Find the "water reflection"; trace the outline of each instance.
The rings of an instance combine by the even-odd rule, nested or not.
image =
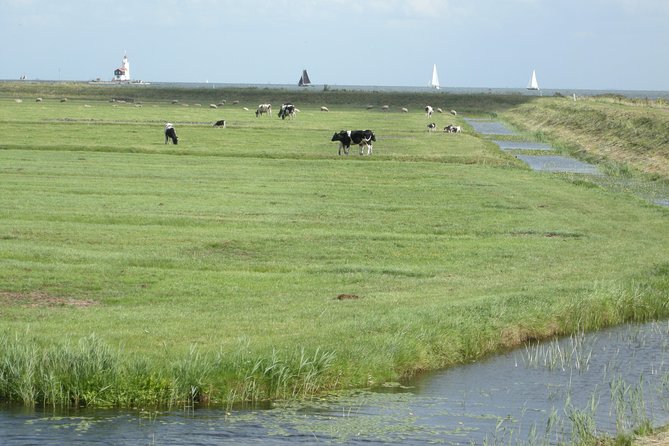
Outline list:
[[[572,436],[594,428],[598,433],[628,430],[647,419],[654,425],[669,424],[669,323],[663,322],[628,326],[535,345],[472,364],[425,376],[406,386],[399,386],[376,392],[357,392],[336,398],[320,399],[301,404],[283,404],[264,410],[179,410],[168,412],[115,411],[103,410],[57,413],[47,410],[6,409],[0,412],[0,438],[4,445],[118,444],[135,445],[302,444],[333,443],[376,445],[387,444],[549,444],[571,441]]]

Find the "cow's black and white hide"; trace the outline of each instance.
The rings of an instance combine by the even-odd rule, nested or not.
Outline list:
[[[178,144],[178,138],[176,134],[176,132],[172,124],[170,123],[166,123],[164,132],[165,136],[165,144],[167,144],[169,139],[171,139],[174,145]]]
[[[451,133],[460,133],[461,131],[461,127],[448,124],[445,128],[444,126],[444,132]]]
[[[257,118],[258,117],[266,113],[270,117],[272,113],[271,108],[271,104],[260,104],[257,109],[255,113]]]
[[[427,125],[427,128],[429,132],[432,132],[436,130],[436,123],[431,123]]]
[[[333,134],[331,141],[338,141],[340,142],[338,154],[341,155],[343,150],[344,154],[348,155],[351,144],[357,144],[360,148],[360,155],[363,155],[365,147],[367,148],[367,155],[371,155],[373,150],[373,144],[376,140],[375,135],[372,130],[366,129],[368,130],[344,130]]]
[[[285,117],[294,118],[296,113],[296,109],[294,105],[290,103],[286,103],[281,106],[278,116],[282,119],[283,119],[287,118]]]
[[[213,127],[221,127],[225,128],[226,126],[226,121],[224,120],[217,120],[213,125]]]
[[[424,109],[427,117],[431,117],[434,111],[432,107],[430,105],[426,105]]]

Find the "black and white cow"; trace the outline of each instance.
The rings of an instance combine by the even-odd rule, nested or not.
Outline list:
[[[427,128],[429,132],[432,132],[436,130],[436,122],[435,124],[434,122],[427,125]]]
[[[342,155],[342,148],[345,154],[348,155],[351,144],[357,144],[360,148],[360,155],[364,155],[364,148],[367,147],[367,155],[371,155],[373,150],[373,144],[376,140],[375,135],[372,130],[366,129],[368,130],[344,130],[333,134],[331,141],[338,141],[340,142],[338,155]]]
[[[445,127],[444,128],[444,132],[451,133],[459,133],[461,132],[461,128],[462,127],[449,124]]]
[[[170,123],[166,123],[164,132],[165,136],[165,144],[169,143],[168,142],[168,138],[172,140],[173,144],[178,144],[178,138],[176,134],[176,132],[172,124]]]
[[[433,107],[429,106],[431,105],[426,105],[424,109],[427,117],[431,117],[434,111]]]
[[[296,109],[294,105],[290,103],[284,103],[286,104],[282,104],[279,112],[278,115],[281,119],[285,119],[286,117],[293,118],[294,118],[296,113]]]
[[[260,104],[257,109],[255,113],[257,118],[258,117],[266,113],[267,115],[271,117],[272,113],[271,108],[271,104]]]
[[[225,128],[226,126],[226,121],[224,120],[217,120],[213,125],[213,127],[221,127]]]

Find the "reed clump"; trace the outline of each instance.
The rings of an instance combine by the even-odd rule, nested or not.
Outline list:
[[[96,336],[92,335],[74,342],[65,342],[46,347],[27,334],[4,334],[0,340],[0,400],[24,405],[65,408],[72,407],[189,407],[199,404],[229,405],[241,402],[255,402],[273,399],[305,398],[328,387],[334,353],[318,350],[311,352],[301,349],[291,355],[273,351],[269,357],[239,364],[228,360],[222,355],[204,355],[193,345],[185,357],[167,361],[162,365],[151,364],[137,357],[132,357],[119,349],[113,349]]]

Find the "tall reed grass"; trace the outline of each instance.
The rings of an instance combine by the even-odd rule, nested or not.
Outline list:
[[[47,348],[26,334],[4,333],[0,338],[0,400],[32,406],[71,407],[89,406],[94,407],[192,407],[197,404],[212,403],[230,405],[241,401],[256,402],[261,400],[301,398],[312,395],[332,385],[329,374],[335,353],[317,349],[312,352],[302,349],[289,354],[273,351],[270,357],[235,363],[226,355],[203,355],[195,345],[191,347],[186,357],[169,360],[162,367],[125,354],[120,350],[111,348],[97,337],[92,335],[74,342],[63,342]],[[228,380],[231,373],[239,379]]]

